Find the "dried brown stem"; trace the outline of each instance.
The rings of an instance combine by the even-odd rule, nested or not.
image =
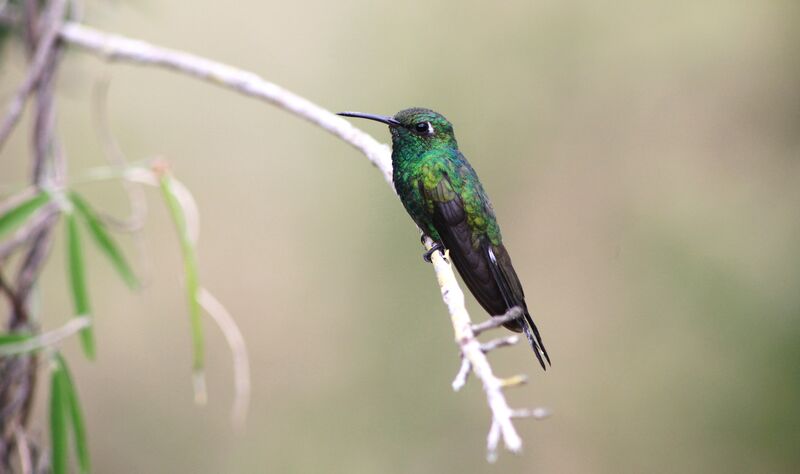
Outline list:
[[[58,147],[55,138],[55,118],[54,89],[58,51],[58,38],[66,7],[66,0],[52,0],[48,2],[43,15],[38,14],[38,0],[24,0],[22,20],[27,49],[32,56],[32,61],[24,80],[11,102],[0,126],[0,150],[18,122],[28,98],[34,94],[36,101],[34,123],[31,140],[33,150],[32,183],[35,188],[42,188],[49,180],[56,187],[62,186],[65,178],[65,160]],[[36,387],[38,359],[34,353],[0,358],[0,472],[12,469],[14,453],[30,453],[31,446],[17,447],[20,435],[27,425]],[[20,266],[16,280],[16,302],[12,307],[6,326],[8,330],[37,332],[38,328],[28,311],[30,294],[49,253],[52,243],[52,229],[58,218],[53,208],[49,205],[41,211],[0,248],[0,263],[17,248],[29,245],[27,253]],[[29,460],[19,458],[23,466]]]
[[[45,15],[47,27],[41,41],[37,43],[31,65],[24,80],[13,97],[0,124],[0,151],[18,122],[28,98],[39,83],[43,75],[52,73],[51,69],[52,61],[66,4],[66,0],[53,0]],[[35,20],[26,15],[26,34],[29,38],[28,44],[36,44],[34,40],[35,34]],[[26,11],[36,9],[36,2],[26,1]]]
[[[16,251],[26,244],[30,242],[31,238],[45,227],[51,225],[53,220],[59,212],[58,204],[52,202],[45,205],[40,209],[7,240],[0,242],[0,266]]]

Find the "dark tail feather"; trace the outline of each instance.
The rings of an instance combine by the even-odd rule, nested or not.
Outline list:
[[[524,295],[520,284],[507,253],[502,245],[497,248],[500,253],[500,263],[493,248],[487,241],[484,245],[488,259],[490,271],[499,289],[506,307],[520,306],[524,312],[524,322],[521,318],[515,321],[525,334],[542,368],[546,370],[545,360],[550,364],[550,359],[545,348],[538,330],[531,317],[524,300]],[[512,325],[511,330],[516,330]],[[512,282],[516,288],[512,287]]]
[[[544,370],[548,369],[547,368],[542,356],[546,359],[547,365],[551,365],[550,359],[537,328],[532,319],[532,318],[526,308],[524,314],[527,324],[520,321],[523,331],[527,338],[534,352],[537,359]]]

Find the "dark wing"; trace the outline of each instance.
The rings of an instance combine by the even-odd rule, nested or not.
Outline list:
[[[546,369],[542,356],[550,363],[550,359],[542,340],[538,328],[534,323],[524,299],[523,289],[514,269],[507,251],[503,245],[494,246],[487,243],[485,247],[490,263],[490,267],[493,271],[501,292],[509,307],[520,306],[524,312],[524,317],[527,324],[521,323],[522,328],[542,367]]]
[[[449,178],[445,174],[434,188],[427,188],[420,183],[421,190],[427,201],[431,203],[433,211],[433,224],[464,282],[480,304],[492,316],[501,315],[514,306],[519,306],[524,310],[526,324],[518,320],[505,324],[509,330],[525,333],[541,365],[545,367],[542,355],[550,362],[537,328],[534,324],[525,304],[523,291],[505,248],[501,245],[493,246],[485,236],[475,235],[469,225],[466,212],[462,201],[451,185]]]

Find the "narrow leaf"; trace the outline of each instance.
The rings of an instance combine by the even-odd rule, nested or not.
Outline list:
[[[10,209],[4,214],[0,216],[0,238],[12,231],[23,223],[37,210],[50,200],[48,193],[40,192],[40,193],[20,203],[16,206]]]
[[[172,178],[166,173],[161,176],[159,181],[162,194],[178,233],[184,262],[185,280],[192,331],[193,349],[193,367],[196,377],[203,372],[204,365],[204,339],[199,298],[199,283],[195,248],[188,234],[185,216],[184,212],[173,189]],[[196,393],[196,397],[201,401],[204,395]]]
[[[81,196],[76,193],[72,192],[70,198],[75,208],[84,220],[91,235],[100,249],[109,259],[114,267],[128,286],[133,289],[138,288],[138,282],[132,270],[118,246],[109,233],[105,225],[90,206]]]
[[[68,446],[69,442],[68,437],[69,407],[65,385],[66,385],[63,368],[57,360],[51,375],[50,408],[50,426],[52,461],[52,469],[54,474],[66,474],[69,468],[68,455]]]
[[[67,226],[67,249],[68,273],[74,308],[75,316],[90,316],[90,304],[86,282],[85,269],[77,220],[74,213],[69,213],[66,220]],[[95,355],[95,345],[92,327],[90,326],[81,331],[81,341],[85,355],[90,359],[94,359]]]
[[[0,335],[0,346],[20,343],[28,340],[31,338],[31,334],[20,333],[4,333]]]
[[[74,317],[62,326],[56,329],[47,332],[34,335],[21,334],[13,333],[0,336],[0,358],[34,352],[53,346],[83,329],[91,325],[91,321],[89,317]]]
[[[66,362],[59,353],[56,357],[62,370],[63,384],[64,394],[67,401],[76,454],[81,473],[88,474],[90,471],[90,460],[84,420],[82,411],[75,386]]]

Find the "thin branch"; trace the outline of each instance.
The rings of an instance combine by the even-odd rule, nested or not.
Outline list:
[[[51,222],[59,212],[59,206],[56,202],[51,202],[46,204],[40,209],[23,225],[9,238],[4,241],[0,242],[0,265],[12,254],[23,245],[29,242],[32,236],[38,233],[43,229],[51,224]]]
[[[515,335],[510,335],[512,336],[508,336],[494,339],[488,342],[481,345],[481,350],[486,353],[499,348],[514,345],[519,341],[519,337]]]
[[[66,0],[54,0],[50,5],[45,17],[47,28],[36,48],[32,63],[24,80],[15,94],[7,108],[6,113],[0,126],[0,151],[18,122],[28,98],[40,80],[42,76],[46,72],[51,61],[65,9]]]
[[[17,276],[17,296],[23,301],[27,301],[32,288],[42,268],[52,246],[51,234],[56,220],[56,215],[51,215],[45,222],[41,229],[32,235],[30,249],[25,257]],[[14,314],[9,324],[10,330],[17,330],[25,325],[29,324],[32,322],[23,318],[24,314]]]
[[[35,186],[28,186],[15,194],[6,198],[4,201],[0,202],[0,215],[7,213],[11,209],[35,196],[39,191]]]
[[[458,372],[451,385],[454,391],[459,391],[466,383],[469,375],[472,370],[471,363],[466,359],[462,357],[461,364]]]
[[[24,304],[2,274],[2,267],[0,264],[0,293],[5,293],[6,296],[10,304],[12,311],[17,314],[21,314],[24,319],[28,319],[27,310]]]
[[[381,170],[386,181],[391,183],[391,160],[389,147],[378,142],[371,136],[353,126],[348,121],[293,93],[250,72],[194,55],[153,45],[145,42],[105,33],[83,25],[68,22],[63,25],[60,32],[62,40],[73,45],[78,46],[111,61],[122,61],[164,67],[235,91],[271,103],[319,126],[360,150],[377,167]]]
[[[506,323],[518,319],[522,314],[522,308],[515,306],[507,311],[505,314],[498,316],[494,316],[483,322],[472,326],[472,331],[476,336],[488,330],[497,328]]]
[[[61,30],[61,37],[65,42],[80,47],[111,61],[124,61],[138,64],[158,66],[192,76],[278,106],[324,129],[361,151],[381,172],[387,183],[392,185],[392,174],[390,148],[353,126],[348,122],[302,97],[265,80],[253,73],[183,52],[162,48],[145,42],[105,33],[76,23],[66,23]],[[502,390],[505,385],[520,383],[520,377],[502,380],[495,376],[474,330],[464,302],[464,295],[449,263],[437,252],[431,257],[443,299],[450,315],[457,343],[463,358],[462,368],[468,363],[475,375],[481,380],[492,415],[492,424],[487,441],[489,460],[496,458],[496,448],[501,437],[507,450],[518,452],[522,446],[522,441],[512,423],[513,410],[509,407]],[[507,319],[493,318],[491,323],[475,326],[480,330],[496,327],[519,316],[508,313]],[[430,249],[433,242],[426,238],[425,247]]]
[[[481,349],[481,345],[472,329],[472,323],[465,306],[465,298],[450,265],[440,252],[434,252],[431,259],[436,273],[443,300],[448,308],[455,334],[455,339],[460,348],[463,358],[468,360],[476,376],[481,380],[488,404],[492,413],[492,424],[487,444],[488,453],[487,458],[492,462],[496,457],[497,440],[501,434],[506,448],[513,452],[519,452],[522,447],[522,442],[511,420],[512,411],[508,404],[502,391],[503,387],[502,381],[495,376],[486,356]],[[429,238],[425,238],[425,248],[430,250],[434,242]]]

